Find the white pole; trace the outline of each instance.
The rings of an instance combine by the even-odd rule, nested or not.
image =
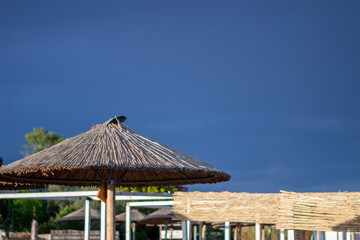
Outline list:
[[[186,239],[187,237],[187,231],[186,233],[187,229],[187,226],[186,221],[182,221],[181,224],[182,222],[182,240],[188,240]]]
[[[285,240],[285,230],[284,229],[280,229],[280,240]]]
[[[287,230],[287,236],[288,236],[287,240],[295,240],[295,231],[293,230]]]
[[[230,240],[231,234],[230,230],[231,232],[230,222],[226,221],[225,223],[225,227],[224,232],[225,230],[224,235],[224,240]]]
[[[261,240],[261,227],[260,223],[256,223],[255,226],[255,240]]]
[[[131,208],[129,204],[130,203],[126,203],[126,212],[125,219],[126,237],[125,235],[126,239],[126,240],[130,240],[132,238],[130,237],[131,231]]]
[[[349,232],[346,232],[346,240],[352,240],[351,237],[351,232],[347,231]]]
[[[85,201],[85,215],[84,232],[84,240],[89,240],[90,238],[90,226],[91,222],[90,213],[90,201],[91,200],[87,199]]]
[[[191,240],[191,221],[189,220],[186,221],[186,226],[187,240]]]
[[[103,201],[99,201],[101,202],[101,217],[100,232],[101,240],[106,240],[106,203],[103,202]]]

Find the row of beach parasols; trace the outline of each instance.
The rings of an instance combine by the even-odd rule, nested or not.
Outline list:
[[[0,168],[0,179],[3,189],[13,187],[21,188],[44,187],[50,184],[73,186],[99,186],[101,197],[107,204],[107,240],[115,240],[115,216],[114,211],[116,186],[140,187],[145,186],[159,186],[222,182],[230,180],[230,175],[213,167],[206,163],[139,134],[133,131],[123,124],[127,117],[121,116],[113,118],[106,122],[95,126],[86,132],[65,140],[51,147]]]
[[[132,209],[130,215],[131,213],[131,221],[136,223],[143,224],[162,224],[178,222],[183,219],[176,218],[176,215],[174,215],[172,209],[166,209],[160,209],[148,215],[145,214],[136,209]],[[70,213],[63,217],[58,220],[64,222],[71,221],[84,221],[85,215],[85,207]],[[90,217],[91,221],[100,221],[101,215],[99,211],[90,207]],[[121,223],[125,223],[125,212],[115,216],[116,222]]]

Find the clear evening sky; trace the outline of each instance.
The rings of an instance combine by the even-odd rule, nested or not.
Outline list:
[[[281,190],[304,191],[360,191],[360,1],[168,1],[0,1],[0,154],[7,164],[23,157],[20,153],[25,134],[32,131],[32,127],[41,127],[67,137],[72,137],[116,115],[125,115],[129,119],[124,123],[137,132],[195,157],[231,174],[231,182],[191,186],[189,190],[218,191],[277,192]]]

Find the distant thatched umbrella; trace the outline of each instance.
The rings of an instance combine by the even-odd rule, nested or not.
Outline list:
[[[172,208],[162,208],[152,213],[147,216],[142,220],[138,223],[143,224],[166,224],[179,222],[186,219],[185,217],[175,212],[174,211]]]
[[[146,217],[146,215],[136,209],[132,209],[130,214],[131,218],[130,216],[132,222],[138,222],[142,220]],[[115,216],[116,222],[125,222],[126,212],[120,214]]]
[[[134,186],[169,185],[205,183],[213,183],[230,180],[230,175],[216,169],[206,163],[196,159],[136,133],[120,123],[125,121],[126,117],[117,117],[103,124],[95,126],[87,132],[65,140],[51,147],[8,165],[1,169],[0,173],[5,177],[23,182],[54,184],[76,186],[99,186],[106,183],[108,221],[107,222],[108,239],[114,239],[114,205],[115,197],[114,193],[115,185]]]
[[[186,219],[185,217],[177,213],[171,208],[164,208],[156,211],[150,214],[141,221],[138,223],[143,224],[148,224],[165,225],[165,239],[167,239],[167,234],[168,224],[176,223]],[[171,231],[171,236],[172,234],[172,229]]]
[[[70,221],[84,221],[85,217],[85,207],[82,208],[71,213],[59,219],[58,221],[63,221],[61,222]],[[95,209],[90,208],[90,219],[93,220],[99,221],[101,216],[100,212]]]

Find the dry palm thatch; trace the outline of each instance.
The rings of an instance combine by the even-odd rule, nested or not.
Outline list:
[[[84,221],[85,217],[85,207],[82,208],[71,213],[63,217],[58,220],[59,221],[65,222],[66,221]],[[95,220],[99,221],[101,216],[100,212],[94,209],[90,208],[90,218],[91,220]]]
[[[138,223],[143,224],[167,224],[179,222],[186,219],[185,217],[175,212],[174,211],[172,208],[162,208],[152,213],[147,216],[142,220]]]
[[[251,223],[275,224],[277,219],[278,205],[278,199],[280,194],[276,194],[264,193],[266,194],[253,193],[207,192],[208,193],[200,192],[176,192],[174,195],[174,210],[180,214],[181,214],[193,221],[218,222],[223,222],[228,221],[232,222]]]
[[[317,231],[349,231],[356,232],[360,231],[360,192],[346,192],[324,193],[298,193],[282,191],[280,195],[278,220],[277,224],[277,228],[290,229]]]
[[[142,220],[146,217],[146,214],[144,214],[136,209],[132,209],[130,213],[131,215],[131,221],[134,222],[138,222]],[[116,222],[125,222],[126,213],[125,212],[115,216],[116,220]]]
[[[58,144],[3,167],[0,172],[5,177],[22,182],[42,183],[68,185],[98,186],[105,182],[110,182],[115,185],[134,186],[168,185],[204,183],[212,183],[230,180],[230,175],[216,169],[208,164],[141,135],[120,124],[121,118],[115,118],[105,123],[98,125],[86,132],[65,140]]]

